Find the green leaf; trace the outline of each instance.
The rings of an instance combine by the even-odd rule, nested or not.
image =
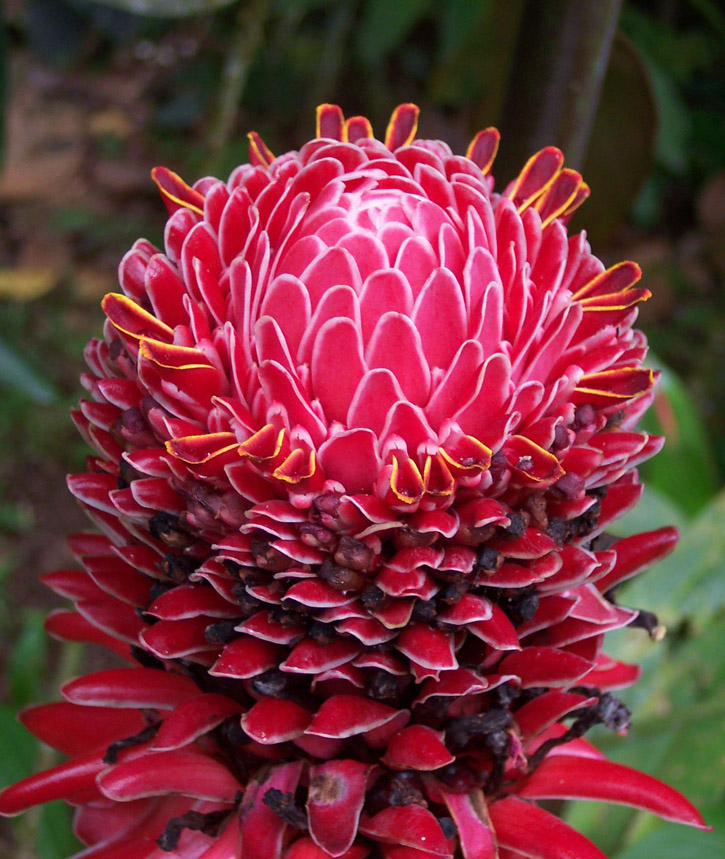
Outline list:
[[[669,635],[656,645],[640,631],[627,628],[607,636],[605,650],[618,658],[641,664],[644,673],[636,685],[619,693],[633,712],[633,725],[625,742],[609,733],[593,732],[597,744],[613,759],[650,774],[674,786],[700,807],[715,806],[725,798],[722,774],[725,764],[725,702],[721,691],[725,684],[725,535],[722,528],[725,505],[725,490],[687,525],[677,551],[647,573],[624,585],[618,595],[619,603],[654,610],[669,627]],[[593,839],[607,855],[622,859],[616,851],[652,836],[659,823],[657,817],[605,805],[574,804],[567,812],[567,821]],[[647,528],[663,524],[662,520],[678,514],[667,497],[659,495],[660,509],[649,505],[649,517],[637,523]],[[692,848],[672,854],[685,857],[719,855],[718,844],[699,840],[703,836],[688,834],[677,838],[695,837]],[[622,520],[633,526],[635,511]],[[654,847],[648,856],[662,856]],[[650,500],[658,495],[649,491]]]
[[[57,390],[45,379],[9,345],[0,336],[0,384],[8,384],[38,404],[47,405],[57,402],[59,398]]]
[[[683,616],[688,616],[695,625],[702,627],[725,603],[725,530],[722,525],[725,520],[725,491],[721,491],[686,529],[675,552],[656,566],[653,571],[637,578],[627,584],[621,595],[622,600],[634,605],[645,606],[654,611],[668,624],[673,623]]]
[[[657,161],[674,174],[684,173],[688,166],[688,146],[691,133],[689,112],[672,79],[653,62],[648,65],[658,109],[659,123],[657,138]]]
[[[178,18],[199,15],[208,14],[231,4],[237,0],[92,0],[92,2],[105,6],[120,9],[126,12],[150,17],[165,18]]]
[[[36,856],[40,859],[64,859],[80,850],[81,846],[72,833],[72,810],[65,802],[57,801],[31,811],[11,824],[18,840],[27,850],[23,855]],[[23,779],[36,770],[53,764],[52,759],[39,764],[38,757],[47,757],[48,747],[38,756],[39,745],[36,739],[17,721],[16,709],[0,704],[0,785],[4,786]]]
[[[677,527],[682,533],[687,528],[689,521],[685,512],[667,495],[646,482],[641,502],[607,530],[617,536],[624,536],[652,530],[671,525]]]
[[[432,71],[429,83],[431,97],[439,104],[471,110],[470,129],[473,133],[495,122],[500,112],[515,55],[515,43],[523,12],[522,0],[455,0],[454,4],[440,4],[441,13],[438,20],[440,35],[437,63]]]
[[[575,232],[586,225],[587,234],[593,246],[602,245],[625,219],[651,168],[654,157],[657,120],[655,101],[650,78],[640,52],[635,45],[620,33],[615,38],[582,172],[593,193],[580,214],[575,214],[570,229]]]
[[[375,66],[391,54],[403,41],[416,24],[426,13],[430,5],[430,0],[398,0],[394,2],[387,0],[370,0],[364,5],[360,23],[357,32],[357,47],[360,57],[367,65]]]
[[[32,770],[35,760],[36,742],[32,735],[21,725],[17,722],[15,710],[7,705],[0,705],[0,782],[4,785],[12,783],[27,776]]]
[[[22,502],[18,503],[0,501],[0,531],[8,532],[18,534],[26,533],[32,529],[35,523],[34,511],[31,504]]]
[[[72,810],[65,802],[59,801],[44,805],[40,811],[36,842],[40,859],[66,859],[80,850],[82,846],[74,836],[72,829]]]
[[[47,638],[43,624],[45,614],[43,610],[37,609],[27,612],[23,628],[12,649],[9,660],[8,673],[10,684],[11,700],[15,706],[23,706],[41,697],[45,668]]]
[[[684,859],[684,857],[706,857],[725,856],[725,837],[714,833],[708,833],[675,824],[669,823],[663,825],[622,852],[616,854],[613,859],[669,859]]]
[[[691,515],[701,509],[716,492],[718,487],[715,459],[704,423],[691,396],[684,385],[671,370],[654,360],[653,364],[662,374],[654,404],[643,420],[642,427],[650,433],[664,435],[667,440],[662,452],[642,466],[641,470],[646,484],[654,486],[665,493],[683,509]]]

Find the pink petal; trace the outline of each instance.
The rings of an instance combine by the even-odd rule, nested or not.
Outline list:
[[[381,435],[389,414],[395,403],[404,399],[404,394],[394,374],[389,369],[375,369],[367,372],[362,378],[351,400],[346,420],[347,426],[370,428],[377,436]]]
[[[291,429],[298,425],[302,426],[310,435],[314,443],[320,443],[326,434],[326,430],[321,420],[312,409],[307,397],[303,392],[298,381],[283,367],[276,362],[271,361],[266,363],[259,368],[259,379],[267,398],[268,402],[283,405],[288,419],[288,427]]]
[[[120,668],[100,671],[68,682],[61,687],[61,693],[68,702],[90,706],[102,706],[171,709],[183,702],[199,695],[199,689],[193,681],[183,675],[147,668]]]
[[[250,781],[245,790],[239,814],[242,842],[246,859],[277,859],[281,855],[283,840],[287,827],[283,819],[263,803],[264,794],[272,787],[285,793],[294,793],[301,775],[303,765],[301,761],[276,766],[270,770],[263,769]]]
[[[612,547],[616,552],[617,558],[614,568],[604,577],[596,582],[596,586],[602,593],[615,585],[637,574],[640,570],[665,557],[674,549],[679,535],[677,529],[669,527],[635,535],[618,540]]]
[[[624,688],[633,684],[640,678],[642,672],[639,666],[615,660],[605,654],[599,654],[595,667],[581,678],[581,684],[600,688],[604,690]]]
[[[348,493],[354,494],[372,491],[381,466],[375,434],[367,429],[359,428],[345,431],[331,438],[322,445],[318,452],[320,463],[328,479],[339,481]]]
[[[44,584],[61,596],[72,600],[81,599],[90,599],[102,597],[105,593],[88,574],[85,570],[61,570],[45,574],[40,577]]]
[[[49,635],[63,641],[72,641],[97,644],[107,648],[116,653],[124,659],[130,660],[130,649],[127,640],[119,640],[116,633],[112,634],[103,631],[77,612],[62,609],[52,611],[45,619],[44,628]]]
[[[515,540],[508,542],[500,540],[491,540],[490,545],[503,553],[508,557],[517,559],[530,560],[539,558],[557,548],[556,543],[546,534],[535,528],[528,528],[523,536]]]
[[[196,617],[200,615],[223,618],[235,616],[235,607],[216,592],[207,586],[189,584],[175,587],[165,592],[153,602],[146,612],[162,620],[179,620]]]
[[[466,335],[466,315],[461,287],[450,272],[444,269],[437,269],[417,298],[412,316],[412,320],[421,337],[423,351],[429,366],[447,369]]]
[[[311,608],[331,608],[346,605],[354,601],[356,596],[335,589],[325,582],[318,579],[307,579],[291,586],[287,591],[284,597],[285,600],[293,600]]]
[[[387,312],[378,321],[366,349],[365,358],[370,369],[385,368],[392,372],[408,400],[417,405],[424,405],[428,398],[430,386],[430,372],[422,350],[420,336],[408,317],[396,312]]]
[[[125,296],[117,294],[109,294],[104,298],[102,305],[104,312],[114,326],[125,338],[130,344],[135,344],[143,336],[156,338],[165,342],[171,342],[173,335],[172,329]]]
[[[391,640],[396,637],[396,632],[388,629],[380,622],[374,618],[351,618],[343,620],[335,624],[335,628],[340,634],[353,637],[366,646],[375,646]]]
[[[231,699],[219,694],[205,693],[178,705],[163,721],[153,743],[153,749],[160,751],[173,750],[189,744],[199,737],[211,731],[229,717],[241,713],[243,708]]]
[[[289,846],[284,854],[284,859],[327,859],[331,854],[316,845],[312,839],[303,837],[297,839]],[[361,845],[353,845],[350,849],[341,855],[340,859],[364,859],[369,851],[367,848]]]
[[[311,380],[314,394],[321,404],[329,421],[336,420],[344,423],[354,394],[366,370],[362,354],[362,345],[357,327],[352,320],[343,317],[329,320],[321,328],[315,340],[311,363]]]
[[[407,626],[413,613],[416,601],[412,598],[404,597],[401,599],[391,599],[386,605],[372,613],[386,629],[399,629],[402,627]]]
[[[309,294],[306,288],[298,278],[285,274],[274,279],[265,292],[260,311],[262,315],[267,315],[276,320],[282,331],[288,348],[292,356],[296,356],[301,340],[308,326],[311,315],[311,308]]]
[[[429,242],[419,236],[414,236],[405,240],[401,246],[396,259],[395,268],[403,273],[410,285],[414,298],[418,295],[436,267],[438,262]]]
[[[34,805],[61,799],[67,799],[81,804],[99,799],[100,795],[96,786],[96,776],[106,767],[99,753],[91,753],[51,768],[22,780],[0,791],[0,814],[7,816],[16,815]]]
[[[293,641],[298,640],[305,634],[306,628],[301,625],[284,624],[271,618],[269,611],[263,609],[241,623],[236,630],[262,640],[277,644],[290,645]]]
[[[519,626],[518,633],[521,638],[543,629],[547,629],[556,625],[569,616],[576,602],[576,597],[564,597],[555,594],[548,596],[541,596],[539,606],[534,617]]]
[[[345,738],[371,730],[395,719],[399,711],[376,701],[354,695],[343,694],[334,696],[324,701],[305,733],[313,735],[334,738]]]
[[[327,291],[338,285],[344,285],[351,286],[359,294],[361,286],[361,280],[358,268],[352,256],[348,251],[338,248],[330,248],[308,266],[302,274],[300,278],[309,291],[313,311]]]
[[[174,750],[148,754],[120,763],[100,775],[98,779],[98,785],[105,796],[116,801],[127,801],[140,798],[161,795],[176,794],[231,803],[242,786],[223,764],[205,755],[194,752]]]
[[[709,830],[698,811],[676,790],[654,778],[629,767],[606,760],[588,759],[564,755],[560,755],[545,759],[518,791],[519,796],[534,799],[580,799],[597,800],[630,806],[654,813],[665,819]]]
[[[395,645],[400,652],[421,666],[438,670],[448,670],[457,668],[458,664],[454,654],[451,636],[423,624],[414,624],[403,629]]]
[[[358,822],[365,798],[368,777],[373,767],[353,760],[339,760],[312,766],[309,773],[310,783],[307,806],[310,834],[318,846],[332,856],[342,856],[351,848],[357,832]]]
[[[281,328],[276,319],[268,316],[262,316],[255,324],[254,333],[258,364],[271,360],[276,361],[291,373],[295,373],[295,363],[289,345]]]
[[[501,408],[509,395],[511,366],[509,360],[505,355],[498,353],[488,358],[479,373],[478,379],[468,404],[452,415],[465,433],[492,447],[491,431],[488,426],[491,416],[496,414]]]
[[[470,669],[464,668],[459,668],[454,670],[442,672],[439,680],[426,680],[422,686],[419,694],[414,703],[419,704],[423,703],[432,697],[440,696],[457,698],[482,692],[489,688],[489,682]]]
[[[406,846],[432,853],[438,856],[448,857],[452,856],[445,837],[438,821],[430,811],[415,804],[401,807],[389,807],[370,817],[363,817],[359,829],[362,834],[385,843]]]
[[[518,709],[514,715],[523,737],[532,736],[542,731],[559,720],[572,711],[594,704],[597,699],[573,693],[556,691],[547,692],[528,702]]]
[[[318,674],[350,661],[361,651],[357,643],[348,639],[339,638],[328,644],[321,645],[311,638],[305,638],[295,646],[285,661],[280,664],[280,669],[287,672],[301,674]]]
[[[363,281],[371,275],[387,267],[388,263],[388,258],[384,247],[378,238],[369,233],[359,232],[353,232],[338,241],[338,246],[350,252],[356,261]]]
[[[19,721],[32,733],[46,744],[69,756],[83,755],[100,749],[104,750],[120,737],[134,735],[146,726],[140,711],[107,707],[86,707],[66,702],[54,702],[26,708],[19,713]]]
[[[411,289],[405,277],[395,269],[385,269],[372,273],[364,283],[360,296],[360,310],[363,341],[368,342],[379,319],[387,312],[394,311],[405,315],[409,314],[413,306],[413,298]]]
[[[386,752],[382,760],[389,767],[402,770],[409,769],[429,771],[434,770],[452,763],[455,759],[442,740],[442,734],[426,726],[420,725],[411,725],[393,736],[388,744]]]
[[[160,621],[142,632],[140,638],[144,646],[152,653],[162,659],[180,658],[204,650],[213,651],[219,648],[218,644],[207,642],[205,638],[205,629],[211,624],[211,619],[206,617],[195,617],[177,621]]]
[[[532,859],[606,859],[605,855],[592,843],[557,817],[534,804],[525,802],[514,796],[510,796],[489,805],[489,813],[500,845]]]
[[[227,677],[243,679],[256,676],[277,666],[279,661],[279,647],[268,642],[245,635],[225,646],[221,654],[208,673],[214,676]]]
[[[241,724],[245,732],[255,741],[264,744],[277,744],[293,739],[304,733],[312,718],[312,714],[300,705],[290,700],[266,697],[259,700],[242,718]]]
[[[486,598],[467,593],[454,605],[439,612],[437,616],[438,620],[458,626],[476,621],[486,621],[492,617],[493,609],[491,602]]]
[[[568,652],[546,647],[527,647],[522,651],[506,655],[499,664],[497,670],[502,673],[514,674],[521,678],[522,688],[542,686],[565,686],[572,685],[589,671],[592,664],[587,660]]]
[[[487,803],[482,791],[476,791],[470,794],[462,794],[443,792],[443,798],[457,827],[460,844],[465,859],[496,859],[497,855],[495,833],[489,815]]]
[[[397,711],[396,717],[388,722],[384,724],[364,732],[363,736],[367,745],[374,749],[381,749],[386,748],[392,737],[406,726],[410,720],[410,712],[406,710]]]
[[[506,614],[499,606],[494,604],[491,608],[492,614],[489,620],[475,621],[467,624],[466,628],[473,634],[497,650],[520,650],[521,648],[517,631]]]

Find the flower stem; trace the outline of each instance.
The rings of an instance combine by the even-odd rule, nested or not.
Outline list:
[[[622,0],[527,0],[519,33],[515,62],[502,114],[501,126],[502,138],[508,142],[497,162],[499,172],[504,168],[504,179],[508,179],[525,162],[526,154],[551,144],[563,149],[568,166],[578,169],[582,166],[598,104],[621,6]]]
[[[240,5],[235,22],[235,29],[228,47],[208,138],[208,155],[206,167],[209,174],[215,174],[224,149],[231,136],[241,97],[247,80],[249,69],[259,48],[263,43],[263,30],[267,15],[268,0],[251,0]]]

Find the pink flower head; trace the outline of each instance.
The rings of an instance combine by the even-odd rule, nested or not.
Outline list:
[[[72,416],[96,453],[68,485],[102,532],[75,535],[70,542],[84,569],[51,573],[45,581],[77,606],[48,617],[52,635],[108,646],[128,664],[81,677],[62,687],[63,701],[25,710],[21,719],[37,736],[69,756],[69,761],[8,788],[0,796],[4,814],[60,797],[74,804],[83,859],[327,859],[496,859],[596,859],[604,854],[535,801],[577,797],[625,803],[695,826],[705,825],[697,812],[678,792],[637,771],[608,761],[582,735],[597,722],[625,733],[630,715],[610,691],[635,681],[639,671],[602,653],[604,632],[637,622],[638,612],[613,603],[613,588],[672,549],[677,533],[669,528],[614,541],[598,536],[641,497],[636,465],[658,451],[662,440],[634,430],[651,397],[655,374],[641,366],[647,342],[632,326],[647,290],[636,286],[641,270],[629,261],[605,269],[581,234],[567,236],[566,222],[589,189],[552,146],[531,157],[515,181],[498,194],[489,173],[499,141],[495,128],[479,132],[463,158],[439,141],[416,140],[417,107],[398,106],[380,143],[363,116],[345,120],[337,106],[320,107],[316,139],[275,159],[256,134],[250,135],[250,160],[225,182],[207,177],[191,187],[163,167],[153,174],[169,211],[164,252],[139,240],[119,266],[122,293],[105,296],[105,338],[89,342],[84,385],[90,395]]]

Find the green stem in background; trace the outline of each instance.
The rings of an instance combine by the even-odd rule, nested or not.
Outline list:
[[[323,50],[318,63],[318,74],[312,89],[312,107],[330,100],[331,93],[335,91],[335,87],[345,56],[345,47],[349,42],[349,34],[355,22],[355,9],[356,3],[349,0],[344,0],[331,10],[328,28]]]
[[[61,645],[57,667],[46,683],[47,688],[38,696],[44,699],[56,694],[55,690],[81,672],[86,653],[83,644],[67,642]],[[40,855],[39,836],[42,815],[48,813],[48,807],[34,806],[17,823],[16,835],[18,842],[18,852],[14,855],[14,859],[36,859]],[[53,748],[41,742],[37,742],[37,756],[34,771],[45,770],[61,762],[63,756]],[[82,846],[76,842],[77,847]]]
[[[620,11],[622,0],[527,0],[515,52],[516,57],[500,122],[502,137],[507,143],[497,160],[497,167],[507,181],[524,162],[528,154],[553,143],[563,150],[568,165],[576,169],[582,166],[595,116]]]
[[[263,33],[268,11],[268,0],[249,0],[241,4],[236,15],[234,30],[227,48],[224,66],[219,84],[207,142],[208,155],[206,161],[206,170],[211,176],[216,174],[225,147],[232,135],[241,97],[248,77],[249,69],[259,49],[263,44]]]

